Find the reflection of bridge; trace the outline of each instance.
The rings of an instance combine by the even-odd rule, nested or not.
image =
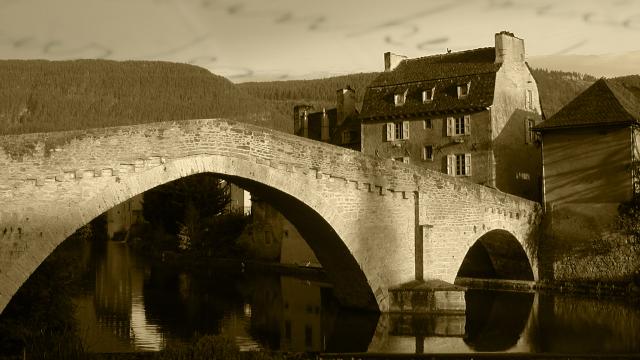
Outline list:
[[[489,262],[497,276],[513,273],[509,263],[498,259],[535,259],[521,247],[536,236],[538,204],[499,191],[409,165],[375,159],[350,150],[242,123],[222,120],[193,120],[121,127],[0,137],[0,203],[0,310],[4,308],[14,293],[44,259],[74,231],[108,209],[129,198],[161,184],[197,173],[210,172],[235,183],[268,201],[291,221],[313,249],[335,287],[336,295],[344,305],[365,308],[388,309],[388,287],[416,279],[441,279],[452,283],[470,248],[479,238],[484,250],[469,255]],[[471,264],[470,269],[485,270],[483,266]],[[533,261],[533,276],[538,275]]]

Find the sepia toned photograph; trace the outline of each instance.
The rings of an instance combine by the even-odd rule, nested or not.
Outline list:
[[[325,0],[0,0],[0,359],[240,359],[245,360],[432,359],[640,359],[640,0]]]

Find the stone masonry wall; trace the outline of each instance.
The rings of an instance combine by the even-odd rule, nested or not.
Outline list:
[[[566,203],[560,204],[548,205],[545,216],[544,237],[541,246],[541,256],[545,261],[540,265],[541,280],[561,282],[631,282],[635,271],[640,270],[640,245],[632,239],[617,232],[614,225],[616,219],[618,203]]]
[[[423,242],[423,251],[432,261],[424,261],[423,272],[428,277],[441,277],[450,281],[471,243],[490,228],[502,228],[511,232],[524,243],[537,222],[537,204],[481,186],[409,165],[375,159],[354,151],[242,123],[223,120],[192,120],[67,132],[0,136],[0,201],[3,205],[0,209],[0,310],[4,308],[15,292],[44,259],[75,230],[117,204],[158,185],[196,173],[211,172],[251,182],[285,195],[282,199],[291,209],[301,205],[319,218],[314,224],[325,224],[321,232],[328,238],[310,240],[310,245],[327,271],[336,282],[336,290],[347,304],[357,307],[387,309],[388,287],[416,278],[416,244]],[[424,235],[423,225],[430,226],[428,236]]]

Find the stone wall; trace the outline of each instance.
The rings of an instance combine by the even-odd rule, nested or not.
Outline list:
[[[630,282],[635,271],[640,268],[640,244],[616,232],[614,224],[617,213],[618,203],[563,203],[565,204],[548,205],[545,217],[544,235],[541,246],[540,258],[545,260],[540,265],[541,279],[553,282],[577,281],[582,282]]]
[[[423,275],[451,281],[470,245],[488,229],[501,228],[512,233],[523,244],[535,233],[539,206],[535,203],[488,188],[414,166],[376,159],[354,151],[242,123],[223,120],[192,120],[90,130],[0,137],[0,201],[4,205],[0,209],[0,309],[4,308],[17,289],[49,254],[74,231],[110,208],[151,188],[176,179],[203,172],[215,173],[265,199],[290,220],[309,244],[334,284],[338,298],[348,306],[384,309],[388,307],[388,288]],[[429,237],[424,236],[423,227],[430,227]]]
[[[542,121],[539,96],[536,82],[524,61],[503,63],[496,75],[496,79],[493,106],[491,110],[492,123],[492,147],[495,164],[495,186],[503,191],[537,201],[541,201],[541,178],[542,172],[540,147],[529,137],[528,120],[533,120],[536,125]],[[527,104],[527,91],[531,91],[531,105]]]

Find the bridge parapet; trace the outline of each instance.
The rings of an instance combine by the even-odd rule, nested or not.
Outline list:
[[[5,194],[23,186],[42,186],[59,182],[101,177],[117,177],[123,174],[139,172],[162,164],[172,158],[202,155],[220,155],[249,160],[259,164],[296,173],[313,174],[318,178],[328,178],[384,195],[402,192],[405,198],[412,192],[432,193],[434,189],[451,189],[467,198],[471,196],[493,206],[487,208],[520,216],[530,216],[533,202],[489,188],[418,167],[388,160],[378,159],[347,149],[243,123],[217,119],[202,119],[51,133],[39,133],[0,136],[0,166],[4,169],[0,174],[0,191]]]

